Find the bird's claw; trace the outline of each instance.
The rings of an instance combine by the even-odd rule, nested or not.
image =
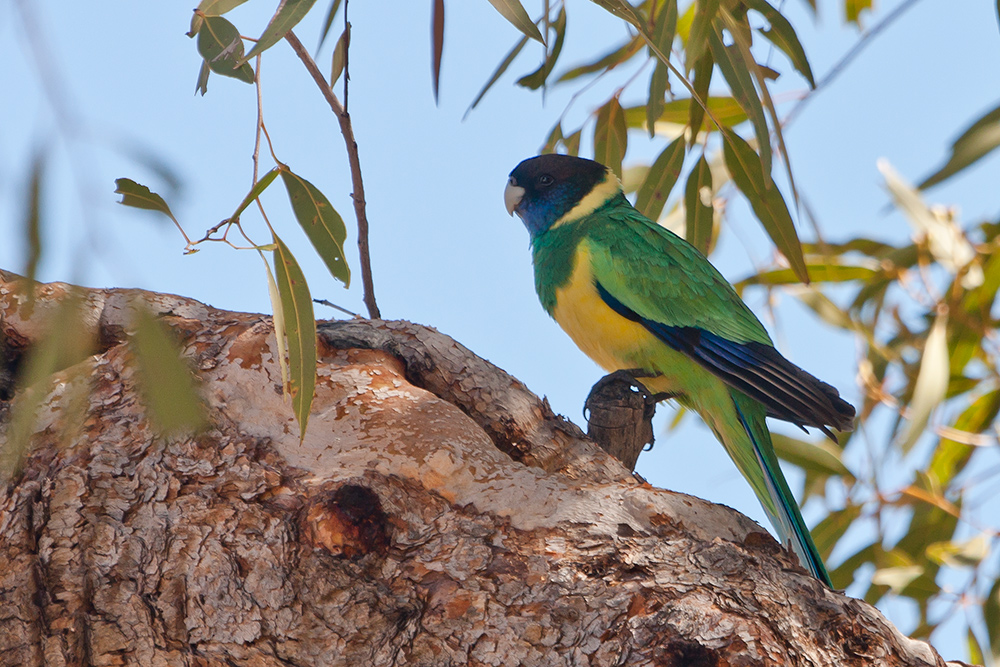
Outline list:
[[[592,388],[585,402],[584,415],[586,419],[586,406],[598,395],[609,386],[618,383],[625,383],[642,396],[646,407],[646,417],[651,417],[657,403],[673,397],[673,395],[665,392],[653,393],[643,384],[640,378],[653,378],[658,377],[660,373],[651,373],[643,369],[620,369],[601,378]]]

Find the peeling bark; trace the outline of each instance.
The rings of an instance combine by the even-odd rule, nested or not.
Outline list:
[[[269,317],[217,310],[181,297],[121,290],[86,290],[87,322],[99,344],[97,353],[60,373],[38,416],[29,453],[18,475],[0,489],[0,665],[720,665],[944,665],[931,646],[902,636],[872,606],[823,588],[754,523],[733,510],[643,484],[514,379],[441,333],[406,322],[364,321],[322,323],[316,398],[303,442],[282,389]],[[125,303],[137,294],[178,333],[197,372],[213,426],[194,438],[159,438],[146,421],[126,347]],[[41,340],[44,317],[67,292],[64,284],[39,285],[32,316],[28,317],[13,274],[0,272],[0,378],[12,376],[26,348]],[[0,409],[0,446],[7,444],[10,411]],[[85,388],[83,411],[69,409],[76,385]],[[0,402],[6,404],[12,393],[0,386]]]

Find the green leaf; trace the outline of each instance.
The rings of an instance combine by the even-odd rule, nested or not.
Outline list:
[[[159,195],[150,191],[148,187],[126,178],[119,178],[115,180],[116,186],[115,194],[122,194],[122,199],[119,203],[126,206],[149,210],[158,211],[167,216],[176,223],[176,219],[164,199]]]
[[[947,335],[948,316],[946,311],[941,311],[936,317],[927,337],[921,359],[920,367],[907,413],[907,426],[895,443],[906,454],[921,436],[934,410],[944,399],[950,375],[950,368]]]
[[[323,24],[318,45],[317,50],[321,48],[327,36],[341,4],[341,0],[332,0]]]
[[[234,222],[239,219],[245,209],[262,194],[265,189],[274,181],[280,171],[280,167],[274,167],[255,183],[244,199],[230,218],[230,221]]]
[[[495,70],[489,79],[473,100],[465,114],[466,117],[470,111],[475,108],[487,92],[506,71],[510,65],[527,43],[529,37],[522,37],[508,53]]]
[[[745,13],[737,20],[728,10],[724,9],[720,12],[720,18],[733,36],[736,48],[749,73],[756,81],[760,96],[759,102],[770,116],[774,134],[780,155],[784,162],[793,198],[798,206],[798,195],[790,158],[783,137],[782,124],[770,95],[766,80],[768,68],[761,67],[755,60],[751,48],[752,33]],[[757,134],[759,150],[764,171],[765,184],[771,188],[771,155],[770,136],[765,122],[763,126],[764,135]],[[755,125],[755,132],[761,129]]]
[[[250,83],[254,82],[254,72],[250,65],[243,63],[244,46],[236,27],[223,17],[205,17],[198,35],[197,45],[198,51],[212,72]],[[203,95],[206,87],[202,86]],[[198,84],[202,83],[201,76]]]
[[[582,128],[565,137],[562,143],[565,147],[567,154],[575,156],[579,156],[581,139],[582,137]]]
[[[517,85],[533,90],[540,88],[545,82],[555,65],[563,47],[566,31],[566,12],[563,6],[552,26],[556,35],[551,51],[546,51],[545,60],[537,70],[516,80]]]
[[[734,96],[746,113],[753,126],[760,152],[756,160],[762,165],[760,170],[763,186],[767,189],[773,188],[771,177],[771,160],[770,139],[763,108],[755,90],[752,77],[736,46],[726,47],[723,43],[720,26],[715,26],[708,36],[711,52]]]
[[[521,4],[518,0],[489,0],[490,2],[498,12],[527,37],[544,44],[544,39],[534,22],[530,18]]]
[[[906,488],[902,497],[913,509],[913,514],[906,532],[895,545],[893,553],[898,555],[903,554],[914,563],[918,560],[924,563],[927,575],[933,579],[939,569],[938,565],[926,558],[925,551],[928,543],[953,539],[959,521],[956,515],[960,513],[960,503],[951,504],[938,493],[914,486]],[[923,482],[918,474],[917,481]],[[932,593],[939,592],[933,589]]]
[[[639,13],[631,4],[622,0],[593,0],[591,1],[615,16],[638,28],[642,26],[644,22],[644,18]]]
[[[649,93],[647,105],[647,126],[650,137],[655,135],[655,123],[659,118],[663,109],[666,92],[669,86],[669,70],[665,64],[655,58],[655,66],[650,81]],[[677,18],[677,5],[676,0],[667,0],[657,15],[652,37],[654,42],[663,54],[669,54],[674,40]]]
[[[984,535],[981,534],[963,542],[947,541],[933,542],[927,546],[925,552],[928,558],[939,565],[943,565],[954,568],[967,567],[975,567],[989,555],[989,545]]]
[[[802,282],[808,284],[809,276],[802,250],[791,216],[780,192],[772,182],[767,187],[759,157],[744,140],[732,131],[726,130],[722,132],[725,163],[736,185],[747,198],[754,212],[775,244],[777,248],[787,259],[792,269]]]
[[[747,7],[762,14],[770,25],[770,29],[760,29],[761,33],[788,57],[794,67],[809,83],[811,88],[815,88],[815,81],[807,57],[794,29],[785,17],[776,9],[765,0],[746,0]]]
[[[863,565],[870,562],[875,562],[881,549],[881,545],[877,541],[860,550],[848,558],[842,563],[829,573],[835,589],[843,589],[847,587],[852,583],[856,570]]]
[[[278,354],[277,353],[282,382],[283,391],[287,393],[289,387],[288,350],[281,297],[278,286],[270,266],[261,248],[257,249],[265,267],[269,297],[272,309],[272,320]],[[269,244],[271,251],[277,251],[277,243]]]
[[[703,154],[688,177],[685,192],[686,222],[685,236],[687,241],[699,250],[703,255],[707,255],[712,236],[714,219],[714,208],[712,204],[712,181],[711,170]]]
[[[196,94],[200,93],[203,97],[207,92],[207,85],[211,70],[207,61],[202,60],[197,81],[196,82]]]
[[[1000,146],[1000,107],[996,107],[980,118],[965,130],[953,143],[951,147],[951,154],[945,164],[935,172],[922,181],[916,188],[923,190],[946,180],[970,166]]]
[[[304,18],[314,4],[316,0],[281,0],[274,15],[254,46],[238,63],[244,64],[257,55],[277,43]]]
[[[731,97],[709,97],[705,102],[717,120],[725,127],[733,127],[747,120],[746,114],[736,100]],[[661,113],[656,122],[683,126],[689,124],[692,109],[697,108],[704,114],[702,107],[691,98],[680,98],[665,104]],[[646,123],[645,106],[641,107],[629,107],[625,109],[626,121],[627,126],[631,128],[642,128]],[[708,130],[708,123],[703,123],[703,128]],[[706,56],[707,61],[711,63],[711,56]]]
[[[949,485],[957,473],[964,468],[976,447],[947,438],[942,437],[935,449],[927,470],[937,484],[944,486]],[[995,390],[978,397],[955,421],[953,428],[958,431],[973,434],[980,434],[992,425],[1000,410],[1000,390]]]
[[[706,47],[709,43],[710,36],[713,31],[712,24],[719,7],[719,0],[696,0],[694,16],[687,38],[685,48],[685,63],[689,70],[693,68],[704,52]]]
[[[876,569],[872,577],[872,583],[876,585],[889,587],[896,595],[900,594],[916,580],[924,574],[924,570],[922,566],[916,565],[909,565]]]
[[[971,664],[976,665],[980,665],[985,664],[982,649],[973,631],[972,627],[967,627],[967,648]]]
[[[832,512],[811,530],[811,535],[819,553],[824,560],[828,559],[834,548],[844,534],[861,515],[861,506],[851,504],[840,510]]]
[[[807,266],[811,282],[818,283],[833,283],[853,281],[867,281],[878,274],[877,270],[867,267],[837,264],[831,262],[821,263],[809,262]],[[750,285],[766,285],[771,286],[800,284],[801,280],[792,270],[787,268],[763,271],[733,284],[739,291]]]
[[[345,66],[350,33],[350,23],[340,35],[335,45],[331,58],[331,72],[329,82],[330,89],[332,89],[343,72]]]
[[[194,11],[192,18],[189,32],[187,34],[188,37],[194,37],[199,31],[202,25],[204,17],[209,16],[220,16],[230,11],[236,7],[246,2],[248,0],[202,0]]]
[[[626,62],[638,53],[643,43],[642,39],[638,36],[632,38],[620,47],[609,52],[591,63],[573,68],[562,74],[555,82],[559,83],[569,81],[585,75],[612,69]]]
[[[596,123],[594,137],[594,146],[595,160],[610,168],[620,178],[622,174],[622,163],[627,147],[627,131],[624,112],[617,98],[612,97],[599,111]]]
[[[650,168],[642,184],[637,191],[635,207],[645,216],[654,221],[658,219],[671,191],[678,180],[684,162],[685,148],[683,137],[679,137],[670,144],[660,154]]]
[[[6,418],[5,441],[0,450],[0,481],[8,480],[20,471],[32,437],[35,433],[39,410],[55,386],[55,374],[61,371],[72,372],[77,365],[82,366],[74,374],[81,382],[90,383],[92,374],[90,366],[81,363],[96,351],[97,343],[90,305],[81,290],[71,286],[54,307],[49,306],[46,312],[34,312],[32,323],[40,330],[39,339],[30,346],[24,359],[17,367],[17,388],[10,413]],[[33,290],[35,286],[28,285],[27,289]]]
[[[983,615],[989,636],[989,647],[994,663],[1000,660],[1000,578],[994,584],[984,602],[983,609]]]
[[[885,159],[878,159],[877,165],[896,204],[919,235],[926,236],[928,248],[936,261],[953,275],[968,267],[962,279],[962,286],[971,289],[983,284],[983,275],[981,267],[973,262],[976,258],[976,251],[953,218],[938,209],[928,206],[919,193],[897,173]]]
[[[844,0],[845,17],[848,23],[854,23],[860,27],[859,17],[861,12],[866,9],[871,9],[873,0]]]
[[[289,392],[292,400],[293,410],[300,427],[300,440],[304,439],[316,384],[317,347],[316,326],[311,296],[303,273],[294,257],[281,239],[275,234],[273,238],[277,248],[274,252],[275,274],[288,344]]]
[[[445,9],[444,0],[432,0],[432,87],[436,104],[439,99],[439,94],[440,72],[443,51],[445,20]],[[333,80],[330,81],[332,86]]]
[[[714,69],[714,61],[710,52],[705,52],[694,65],[693,86],[698,99],[704,100],[716,119],[724,123],[722,110],[713,108],[713,100],[718,100],[723,98],[713,98],[709,97],[709,88]],[[692,98],[688,102],[688,125],[691,131],[689,141],[691,146],[698,141],[698,135],[702,130],[705,114],[705,109]],[[733,98],[724,98],[729,100],[736,109],[741,119],[732,125],[738,124],[747,118],[739,104]]]
[[[564,137],[563,136],[561,122],[557,121],[556,125],[552,129],[549,134],[539,153],[544,154],[552,153],[556,152],[559,143],[563,141]]]
[[[27,299],[22,317],[26,318],[30,317],[33,310],[35,293],[34,285],[36,278],[38,265],[42,255],[41,214],[41,197],[42,183],[45,167],[45,153],[41,150],[37,150],[32,158],[28,188],[27,187],[24,226],[24,236],[28,254],[25,271]]]
[[[841,476],[853,478],[853,476],[842,460],[841,450],[834,444],[825,441],[818,443],[804,441],[777,433],[772,433],[772,441],[776,455],[783,460],[798,466],[805,470],[819,473],[824,475]]]
[[[191,369],[181,356],[181,349],[171,330],[159,319],[153,315],[145,304],[135,300],[133,304],[132,322],[134,333],[127,342],[136,364],[137,387],[152,424],[159,433],[168,436],[192,433],[204,427],[207,421],[203,405],[198,395]]]
[[[346,261],[343,246],[346,236],[346,227],[343,220],[323,194],[309,182],[291,171],[284,165],[279,168],[296,218],[332,275],[343,282],[348,287],[350,283],[350,271]]]

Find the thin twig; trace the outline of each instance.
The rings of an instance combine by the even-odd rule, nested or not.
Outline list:
[[[344,63],[343,76],[344,98],[344,113],[349,114],[349,81],[350,77],[349,72],[350,32],[350,24],[348,18],[348,10],[349,0],[344,0],[344,33],[345,39],[343,53]]]
[[[348,155],[354,191],[352,195],[358,226],[358,238],[363,290],[363,299],[370,318],[376,319],[381,317],[375,298],[371,271],[365,198],[357,143],[355,139],[349,115],[342,106],[313,59],[292,31],[288,31],[285,37],[312,77],[338,119]]]
[[[327,306],[337,310],[343,313],[351,316],[355,318],[361,318],[361,316],[356,313],[331,302],[326,299],[318,299],[314,298],[313,302],[318,304]]]
[[[828,85],[847,68],[850,63],[860,54],[873,38],[886,29],[920,0],[905,0],[869,31],[862,36],[859,40],[799,102],[791,110],[784,119],[783,126],[787,128],[801,112],[807,102]]]

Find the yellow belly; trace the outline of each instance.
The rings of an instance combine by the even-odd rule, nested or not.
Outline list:
[[[634,368],[644,348],[656,342],[654,337],[641,325],[625,318],[615,312],[602,300],[595,287],[590,267],[590,258],[585,246],[581,244],[570,280],[566,285],[556,291],[557,299],[553,317],[584,353],[609,372],[625,368]]]
[[[681,386],[681,377],[688,377],[695,364],[685,356],[668,347],[640,324],[623,317],[611,309],[601,298],[595,287],[588,250],[585,243],[581,243],[576,255],[574,268],[569,281],[556,291],[557,301],[552,316],[584,353],[609,372],[621,369],[641,369],[661,376],[643,383],[653,392],[686,393],[689,388]]]

